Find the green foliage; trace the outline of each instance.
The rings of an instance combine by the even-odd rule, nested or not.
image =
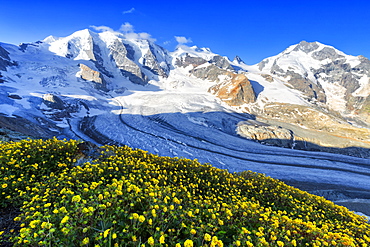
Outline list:
[[[89,162],[79,162],[80,166],[75,166],[77,141],[59,141],[54,139],[46,141],[26,141],[0,144],[1,189],[0,195],[5,204],[11,203],[21,208],[21,214],[13,220],[20,223],[20,229],[12,232],[9,236],[15,246],[205,246],[368,246],[370,225],[365,223],[365,219],[350,212],[345,208],[326,200],[291,187],[277,180],[250,171],[234,174],[187,159],[160,157],[141,150],[133,150],[127,147],[104,146],[100,156]]]

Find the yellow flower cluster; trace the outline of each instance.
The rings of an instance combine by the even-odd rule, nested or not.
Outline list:
[[[370,246],[370,226],[364,219],[329,201],[288,186],[280,181],[252,172],[232,174],[208,165],[203,165],[194,160],[164,157],[160,157],[141,150],[133,150],[128,147],[105,146],[101,150],[101,155],[94,160],[74,165],[77,146],[77,141],[61,141],[55,139],[46,141],[30,140],[15,143],[2,143],[0,148],[1,190],[0,194],[5,203],[21,207],[22,212],[16,219],[21,229],[10,234],[10,240],[17,246],[68,246],[171,246],[184,247],[202,246],[206,247],[243,246]]]

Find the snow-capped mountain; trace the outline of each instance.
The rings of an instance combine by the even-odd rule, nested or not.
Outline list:
[[[346,55],[332,47],[315,42],[311,43],[304,42],[290,47],[278,55],[268,58],[253,66],[246,65],[238,56],[232,61],[205,48],[180,46],[172,53],[148,40],[127,38],[124,34],[112,32],[95,33],[89,30],[83,30],[61,38],[50,36],[42,41],[18,46],[0,43],[0,126],[32,136],[45,138],[55,136],[88,140],[101,144],[105,143],[127,145],[163,155],[195,158],[232,171],[251,170],[289,181],[317,182],[352,187],[369,191],[370,160],[358,157],[370,157],[370,131],[367,127],[370,63],[366,58]],[[355,157],[301,150],[322,151],[351,155]],[[276,146],[289,147],[284,149]]]
[[[357,57],[348,55],[332,47],[316,42],[310,43],[303,41],[301,43],[292,46],[276,56],[265,59],[255,66],[262,73],[269,74],[274,77],[284,81],[291,87],[303,93],[304,98],[311,102],[316,102],[320,105],[325,105],[330,109],[345,114],[356,114],[362,107],[370,93],[369,83],[370,79],[370,61],[366,58],[362,56]]]

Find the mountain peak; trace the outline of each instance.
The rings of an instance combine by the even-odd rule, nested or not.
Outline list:
[[[233,60],[233,62],[240,64],[240,63],[244,63],[245,64],[243,60],[238,56],[236,55]]]
[[[312,42],[302,41],[294,47],[293,51],[299,51],[299,50],[304,52],[305,53],[309,53],[319,48],[320,47],[320,43],[316,42]]]

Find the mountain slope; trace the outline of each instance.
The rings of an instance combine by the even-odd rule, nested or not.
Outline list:
[[[368,105],[370,64],[369,60],[361,56],[356,57],[347,55],[330,46],[315,42],[310,43],[304,41],[290,47],[278,55],[268,58],[253,66],[249,66],[236,62],[235,64],[247,71],[246,75],[252,82],[254,89],[258,90],[257,104],[245,106],[247,110],[261,117],[260,120],[265,123],[270,123],[276,126],[286,126],[285,122],[293,125],[287,130],[293,132],[290,142],[296,139],[300,139],[319,145],[329,147],[347,147],[354,146],[369,147],[370,133],[368,129]],[[253,139],[261,139],[258,137],[254,138],[250,133],[243,133]],[[264,135],[271,136],[271,131],[266,131]],[[296,148],[300,145],[293,144]],[[308,128],[312,132],[306,132]]]
[[[318,104],[322,103],[332,110],[345,114],[355,114],[357,110],[361,109],[361,104],[369,94],[369,89],[370,61],[362,56],[356,57],[347,55],[339,51],[332,47],[315,42],[310,43],[303,41],[297,45],[291,46],[279,55],[266,59],[256,65],[260,71],[286,81],[289,86],[302,92],[305,98],[310,101]]]
[[[170,52],[148,40],[127,38],[122,34],[111,32],[95,33],[88,30],[83,30],[63,38],[49,37],[42,41],[18,46],[0,43],[0,123],[9,123],[5,127],[24,133],[26,128],[37,137],[54,136],[88,140],[101,144],[127,145],[163,155],[195,158],[232,171],[251,170],[289,181],[302,181],[307,184],[318,182],[342,187],[342,190],[370,190],[368,183],[370,160],[336,154],[343,154],[361,157],[370,157],[368,138],[370,133],[366,126],[368,59],[349,56],[323,44],[302,42],[289,48],[279,55],[269,58],[254,66],[245,65],[240,59],[229,60],[205,48],[179,46],[175,51]],[[333,152],[334,154],[301,151],[296,149]],[[268,145],[290,147],[284,149]]]

